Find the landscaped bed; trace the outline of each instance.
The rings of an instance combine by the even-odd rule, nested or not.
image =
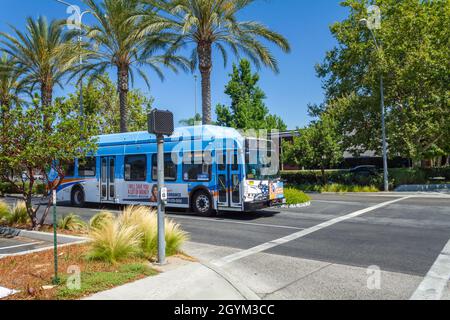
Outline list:
[[[105,262],[86,259],[85,254],[89,249],[87,244],[68,246],[58,249],[58,271],[61,278],[61,284],[52,288],[52,278],[54,274],[53,251],[49,250],[31,254],[0,259],[0,286],[19,291],[17,294],[4,298],[14,300],[21,299],[25,300],[38,299],[79,299],[114,287],[157,274],[156,270],[152,268],[149,260],[136,258],[125,259],[115,264]],[[67,279],[72,285],[76,279],[70,270],[76,270],[80,270],[81,282],[81,289],[72,290],[67,285]]]
[[[0,260],[0,286],[20,292],[6,299],[77,299],[158,273],[151,266],[150,261],[154,261],[157,254],[157,213],[148,207],[135,207],[131,206],[124,209],[121,215],[117,216],[110,212],[102,212],[91,218],[88,224],[82,221],[79,216],[71,215],[67,216],[58,222],[59,229],[75,234],[86,234],[89,239],[87,243],[58,248],[58,255],[61,283],[57,286],[52,286],[52,278],[54,273],[53,250],[19,256],[7,257]],[[188,234],[182,230],[179,225],[167,218],[165,224],[166,256],[180,255],[181,246],[188,238]],[[12,217],[15,210],[4,205],[4,220],[9,226],[26,222]]]

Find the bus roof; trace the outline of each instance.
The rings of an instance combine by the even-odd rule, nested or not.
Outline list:
[[[172,136],[164,139],[167,142],[174,142],[186,140],[205,140],[228,139],[240,140],[244,138],[238,131],[232,128],[223,127],[208,125],[203,126],[182,127],[177,128]],[[100,146],[119,145],[139,144],[144,143],[156,143],[156,136],[147,132],[132,132],[128,133],[124,133],[105,135],[98,136],[98,143]]]

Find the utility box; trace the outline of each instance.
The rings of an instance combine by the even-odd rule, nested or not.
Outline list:
[[[174,130],[174,120],[173,113],[169,111],[166,111],[155,109],[148,114],[148,129],[149,133],[159,135],[164,135],[169,136],[173,134]]]

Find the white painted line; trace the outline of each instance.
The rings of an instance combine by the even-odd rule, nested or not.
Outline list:
[[[19,292],[11,289],[5,288],[0,286],[0,299],[3,298],[16,293]]]
[[[210,222],[226,223],[231,224],[237,224],[255,226],[267,227],[276,228],[288,229],[297,230],[304,230],[304,228],[293,227],[291,226],[275,225],[267,224],[251,223],[238,221],[228,220],[223,220],[211,218],[212,219],[204,218],[193,217],[187,216],[169,215],[169,217],[175,220],[177,219],[194,220]]]
[[[33,243],[28,243],[24,244],[11,246],[5,247],[0,247],[0,250],[5,250],[17,248],[22,247],[35,245],[37,244],[41,244],[45,242],[31,242]]]
[[[275,247],[292,241],[303,237],[325,228],[329,227],[336,224],[359,216],[364,214],[384,207],[407,199],[413,197],[411,196],[406,197],[386,202],[367,208],[339,217],[333,219],[320,224],[282,238],[271,241],[249,249],[241,251],[223,258],[213,261],[212,264],[221,267],[227,264],[232,262],[257,253],[262,252]]]
[[[449,241],[421,283],[412,296],[410,300],[439,300],[442,298],[443,292],[447,284],[450,279],[450,241]]]

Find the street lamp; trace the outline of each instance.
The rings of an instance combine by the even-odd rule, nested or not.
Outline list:
[[[81,49],[82,45],[82,29],[81,27],[82,23],[82,19],[84,15],[92,12],[88,10],[82,12],[78,6],[74,5],[62,0],[54,0],[56,1],[67,6],[67,7],[72,9],[76,15],[77,19],[74,28],[79,30],[78,40],[79,48],[79,56],[80,74],[80,78],[79,83],[80,87],[79,106],[79,111],[81,119],[81,126],[83,126],[83,117],[84,113],[83,106],[83,77],[81,73],[82,63],[83,65],[82,53]]]
[[[380,93],[381,107],[382,129],[383,158],[384,178],[384,188],[385,192],[389,192],[389,182],[387,152],[386,130],[385,113],[384,89],[384,84],[383,75],[381,71],[380,78]],[[368,28],[373,38],[376,47],[378,51],[381,51],[382,49],[377,40],[375,34],[372,29],[369,25],[367,19],[361,19],[360,22],[363,25]]]

